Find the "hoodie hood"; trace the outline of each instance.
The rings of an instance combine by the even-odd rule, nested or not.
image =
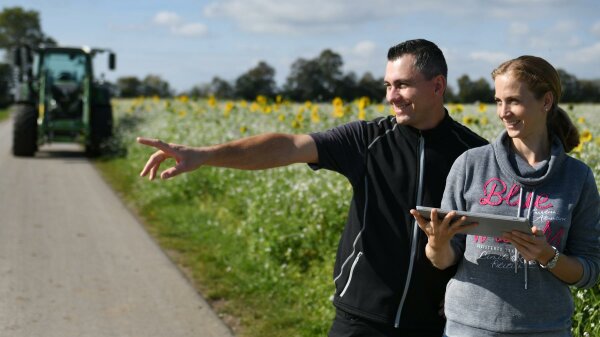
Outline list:
[[[558,137],[552,135],[551,153],[548,162],[547,167],[539,168],[547,170],[544,174],[537,176],[528,175],[524,176],[520,175],[516,169],[510,161],[510,138],[505,130],[493,141],[492,146],[496,160],[501,170],[515,181],[521,185],[534,188],[552,177],[553,174],[557,172],[562,163],[566,157],[563,146]]]

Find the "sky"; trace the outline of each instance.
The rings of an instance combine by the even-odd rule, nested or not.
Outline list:
[[[117,53],[117,70],[108,72],[106,57],[96,60],[97,73],[112,81],[125,76],[135,76],[141,79],[150,74],[161,76],[177,92],[188,90],[194,86],[209,83],[215,75],[230,82],[263,61],[275,68],[277,85],[283,85],[293,63],[300,58],[312,59],[328,48],[342,56],[344,73],[353,72],[360,78],[366,71],[379,78],[384,75],[387,51],[390,47],[408,39],[425,38],[437,44],[445,54],[449,68],[448,84],[456,89],[456,79],[465,74],[474,80],[484,77],[491,85],[490,72],[503,61],[526,54],[543,57],[556,67],[563,69],[581,79],[600,79],[600,1],[596,0],[367,0],[102,0],[1,0],[0,9],[17,6],[40,12],[42,31],[63,45],[109,48]]]

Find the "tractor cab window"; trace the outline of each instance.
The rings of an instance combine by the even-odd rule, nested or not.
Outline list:
[[[50,89],[49,96],[49,102],[50,110],[55,118],[67,117],[82,114],[81,96],[83,91],[84,78],[86,71],[86,55],[79,53],[47,53],[43,60],[42,69],[46,75],[46,79]]]
[[[61,81],[82,82],[85,73],[86,61],[85,55],[77,53],[50,53],[45,56],[43,69],[47,72],[47,76],[51,78],[55,81]]]

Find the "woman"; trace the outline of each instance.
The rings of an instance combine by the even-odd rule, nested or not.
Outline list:
[[[434,266],[444,269],[459,262],[458,271],[448,284],[445,298],[446,336],[534,336],[555,337],[570,336],[573,303],[569,287],[592,287],[598,280],[600,272],[600,198],[591,169],[582,162],[567,155],[579,142],[578,132],[566,113],[557,104],[562,91],[558,73],[547,61],[535,56],[523,56],[503,63],[492,72],[496,90],[497,113],[506,128],[492,144],[467,151],[456,160],[448,177],[441,208],[447,209],[527,217],[533,226],[530,234],[514,231],[498,238],[460,234],[459,226],[465,219],[453,219],[454,212],[439,220],[435,209],[431,215],[432,221],[426,221],[415,210],[410,211],[428,237],[426,254]]]

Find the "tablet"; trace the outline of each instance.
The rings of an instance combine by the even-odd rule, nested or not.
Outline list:
[[[528,219],[523,217],[517,217],[480,213],[461,211],[456,211],[458,216],[466,216],[467,218],[464,224],[468,224],[476,222],[480,224],[462,233],[474,235],[493,237],[502,237],[504,232],[510,232],[514,230],[520,231],[531,235],[531,225]],[[433,208],[421,206],[417,206],[416,209],[422,216],[428,220],[430,220],[430,213]],[[438,209],[438,216],[442,218],[451,211]]]

